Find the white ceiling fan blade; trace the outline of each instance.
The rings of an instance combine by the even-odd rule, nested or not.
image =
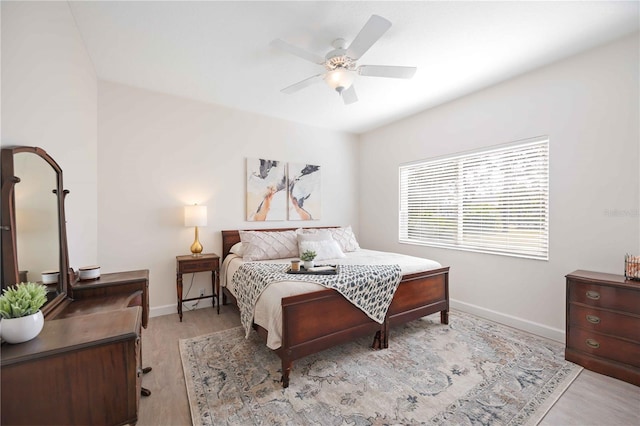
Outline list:
[[[416,67],[396,66],[370,65],[363,65],[357,68],[358,74],[365,76],[408,79],[413,77],[417,69]]]
[[[391,22],[377,15],[372,15],[365,25],[361,30],[348,48],[347,51],[347,56],[354,60],[358,59],[367,52],[372,45],[392,26]]]
[[[320,81],[322,81],[324,74],[319,74],[314,76],[313,76],[292,85],[285,88],[280,91],[287,94],[291,94]]]
[[[345,105],[348,105],[354,103],[358,101],[358,98],[356,94],[355,89],[353,85],[351,85],[348,89],[344,90],[341,92],[341,96]]]
[[[322,65],[324,64],[325,60],[324,58],[320,56],[296,46],[290,44],[280,39],[275,39],[270,44],[271,46],[294,55],[314,63]]]

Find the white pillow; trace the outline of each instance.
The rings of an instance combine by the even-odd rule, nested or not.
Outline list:
[[[346,227],[334,228],[329,228],[328,230],[332,237],[339,245],[343,252],[352,252],[360,249],[359,244],[352,230],[351,225]]]
[[[304,251],[311,250],[316,252],[316,256],[315,261],[320,261],[328,259],[334,259],[346,257],[335,240],[334,241],[329,231],[325,229],[316,229],[311,233],[297,234],[300,257]]]
[[[296,230],[298,241],[298,243],[303,240],[312,241],[329,240],[333,239],[331,233],[326,229],[300,229]]]
[[[244,247],[243,260],[248,261],[276,259],[298,257],[298,245],[295,231],[278,231],[274,232],[264,231],[239,231],[240,237]]]
[[[233,245],[230,250],[230,253],[232,253],[242,257],[244,253],[244,247],[242,242],[240,242]]]
[[[316,251],[316,256],[313,261],[321,261],[329,259],[337,259],[347,257],[340,248],[337,242],[332,239],[327,239],[323,240],[303,240],[299,242],[299,246],[300,254],[308,250]]]

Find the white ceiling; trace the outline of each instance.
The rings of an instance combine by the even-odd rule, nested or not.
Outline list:
[[[631,33],[639,29],[639,1],[553,2],[444,2],[421,1],[257,2],[182,1],[99,2],[70,2],[70,7],[100,79],[152,90],[339,131],[361,133]],[[323,56],[331,49],[331,41],[341,36],[349,44],[372,14],[383,16],[394,23],[388,32],[359,60],[359,64],[418,66],[418,70],[411,81],[358,76],[354,84],[359,98],[356,104],[344,105],[338,95],[322,82],[290,95],[281,93],[280,89],[323,71],[323,67],[269,47],[276,37]]]

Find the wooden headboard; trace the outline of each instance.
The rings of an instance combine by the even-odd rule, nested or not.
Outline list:
[[[226,258],[234,244],[235,244],[241,241],[240,239],[239,230],[222,230],[222,236],[223,254],[222,259]],[[289,228],[283,228],[261,229],[249,229],[246,231],[282,231],[295,230],[301,227],[291,227]],[[335,228],[338,226],[324,226],[320,227],[305,227],[305,229],[320,229]]]

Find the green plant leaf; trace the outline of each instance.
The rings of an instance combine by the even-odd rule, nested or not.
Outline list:
[[[305,250],[300,257],[302,261],[309,261],[313,260],[316,256],[317,255],[315,251],[311,250]]]
[[[5,289],[0,297],[0,315],[3,318],[17,318],[34,314],[47,302],[47,287],[37,283],[28,282],[18,284]]]

